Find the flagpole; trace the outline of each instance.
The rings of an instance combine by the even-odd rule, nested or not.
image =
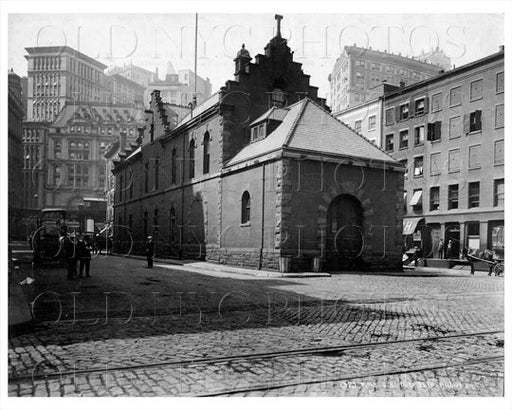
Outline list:
[[[194,90],[193,105],[195,106],[197,103],[197,48],[198,28],[198,13],[196,13],[195,20],[195,44],[194,65]]]

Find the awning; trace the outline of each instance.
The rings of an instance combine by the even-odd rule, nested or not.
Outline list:
[[[416,191],[415,191],[411,200],[409,204],[411,206],[416,206],[421,203],[422,195],[422,190],[418,190]]]
[[[424,218],[409,218],[403,220],[403,235],[409,235],[413,234],[419,221]]]

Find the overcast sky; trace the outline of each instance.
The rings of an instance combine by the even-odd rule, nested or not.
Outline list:
[[[303,71],[311,76],[311,85],[318,86],[320,96],[326,97],[329,89],[327,78],[344,45],[354,44],[411,56],[438,46],[452,59],[452,63],[459,66],[498,51],[499,45],[504,44],[504,23],[502,14],[411,14],[407,15],[373,14],[294,14],[283,12],[282,32],[294,54],[296,61],[303,63]],[[51,45],[67,45],[110,66],[131,62],[153,71],[158,66],[161,78],[165,73],[168,61],[172,62],[176,70],[194,67],[194,14],[9,14],[8,19],[8,66],[20,75],[26,75],[25,47]],[[233,76],[234,68],[233,58],[244,42],[252,57],[261,52],[275,30],[274,14],[252,14],[199,14],[198,63],[198,75],[210,78],[214,92]]]

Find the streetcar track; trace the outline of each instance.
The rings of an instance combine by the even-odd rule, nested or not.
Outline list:
[[[33,382],[37,380],[43,380],[82,375],[96,373],[137,370],[142,369],[172,366],[191,366],[201,364],[208,364],[260,359],[305,355],[324,354],[348,350],[363,349],[371,347],[378,348],[383,348],[392,345],[433,341],[480,336],[504,333],[503,330],[490,331],[437,336],[424,338],[415,338],[380,342],[376,342],[349,344],[333,346],[298,349],[283,351],[252,353],[229,356],[225,356],[205,358],[197,358],[175,361],[164,361],[156,363],[141,364],[126,366],[108,367],[108,365],[100,368],[92,368],[88,369],[37,374],[30,374],[17,376],[8,378],[8,383],[20,383],[29,380]],[[45,363],[44,360],[35,365],[34,370],[40,364]]]
[[[460,363],[430,365],[396,370],[375,372],[354,373],[336,377],[329,378],[325,377],[307,380],[301,380],[294,382],[287,382],[271,384],[260,384],[245,388],[239,388],[208,391],[210,392],[195,394],[186,394],[181,396],[210,397],[236,394],[239,393],[245,393],[265,390],[266,391],[302,385],[307,385],[331,382],[338,382],[356,379],[362,379],[372,377],[386,376],[444,369],[456,367],[460,367],[482,363],[497,360],[504,360],[504,355],[496,355],[492,356],[484,357],[474,359],[470,359]]]

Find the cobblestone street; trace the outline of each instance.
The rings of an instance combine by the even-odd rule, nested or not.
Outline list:
[[[206,395],[261,396],[503,396],[504,360],[503,278],[466,274],[431,277],[343,274],[314,278],[268,278],[229,273],[208,275],[181,271],[156,263],[153,270],[144,269],[144,260],[100,256],[93,259],[91,279],[66,281],[64,269],[45,268],[32,289],[25,289],[33,303],[36,326],[32,331],[9,337],[9,396],[202,396]]]

